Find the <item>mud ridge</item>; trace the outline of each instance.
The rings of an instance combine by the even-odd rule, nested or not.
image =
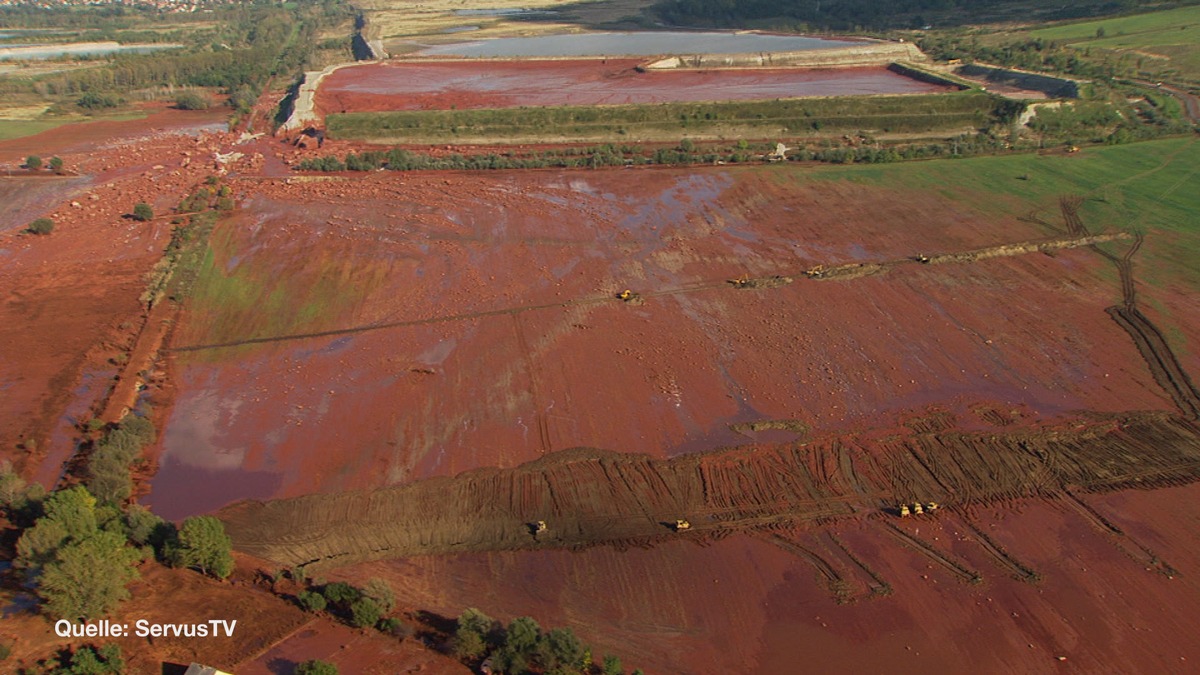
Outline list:
[[[679,537],[701,542],[738,532],[806,522],[820,525],[881,514],[881,506],[917,500],[936,501],[950,507],[1034,497],[1058,498],[1069,485],[1096,492],[1129,487],[1145,489],[1200,480],[1200,434],[1191,422],[1165,413],[1143,413],[1117,417],[1094,417],[1064,428],[1032,428],[1000,434],[937,433],[888,440],[830,439],[804,444],[754,445],[666,460],[580,448],[556,452],[514,469],[486,468],[373,491],[315,495],[269,502],[240,502],[219,513],[238,549],[282,564],[324,566],[376,559],[458,552],[646,544]],[[848,471],[837,448],[855,443],[863,450],[858,456],[847,453]],[[546,520],[547,530],[533,537],[528,523]],[[692,527],[676,533],[675,519],[687,519]]]

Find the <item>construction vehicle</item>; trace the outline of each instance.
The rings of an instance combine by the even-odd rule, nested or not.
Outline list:
[[[548,526],[545,520],[539,520],[538,521],[526,524],[534,538],[538,538],[538,535],[546,531]]]
[[[825,274],[825,269],[823,265],[817,265],[805,271],[806,276],[810,278],[820,278]]]
[[[676,519],[674,529],[677,532],[689,530],[691,526],[689,521],[685,519]]]
[[[913,506],[913,512],[916,514],[923,514],[924,512],[922,504],[916,501]]]
[[[1072,145],[1067,148],[1067,153],[1072,154],[1076,153],[1080,151],[1080,147]]]
[[[929,502],[925,507],[927,511],[935,511],[939,509],[940,505],[936,502]]]
[[[922,254],[918,254],[914,259],[918,262],[924,264],[928,264],[931,260],[929,256]]]
[[[743,275],[739,277],[727,280],[730,284],[737,288],[741,288],[746,286],[750,280],[748,275]]]
[[[910,517],[911,513],[909,506],[906,504],[902,504],[899,509],[900,517]]]

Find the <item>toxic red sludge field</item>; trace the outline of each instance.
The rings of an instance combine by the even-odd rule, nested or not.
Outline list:
[[[239,549],[285,565],[311,565],[348,578],[387,576],[413,604],[452,616],[471,604],[503,618],[527,614],[574,627],[590,642],[655,671],[778,672],[810,652],[825,654],[833,671],[855,660],[864,668],[1082,668],[1200,658],[1157,613],[1165,598],[1198,595],[1186,573],[1196,556],[1171,535],[1197,516],[1188,499],[1197,462],[1196,428],[1174,411],[1193,394],[1167,370],[1146,367],[1157,345],[1149,328],[1128,329],[1108,311],[1120,306],[1123,285],[1094,246],[1131,249],[1133,235],[1077,228],[1070,204],[1048,225],[1002,216],[939,196],[806,177],[787,169],[565,171],[242,180],[255,194],[214,232],[211,253],[170,345],[171,408],[149,501],[168,518],[219,509]],[[898,519],[898,505],[920,502],[926,513]],[[1124,487],[1167,487],[1124,498]]]
[[[362,65],[338,69],[322,80],[316,106],[323,113],[354,111],[508,107],[517,106],[624,104],[729,100],[749,100],[788,97],[945,92],[949,87],[921,82],[882,68],[687,70],[637,71],[637,59],[538,61],[444,61]]]
[[[268,497],[381,486],[487,466],[511,467],[560,449],[583,446],[668,457],[756,440],[795,440],[802,428],[847,429],[889,426],[934,404],[969,430],[989,426],[993,417],[1029,423],[1079,410],[1114,411],[1170,408],[1133,346],[1104,311],[1120,293],[1099,260],[1081,249],[925,266],[913,263],[854,278],[809,279],[803,271],[818,265],[895,260],[925,253],[958,252],[1053,235],[1025,222],[994,222],[933,197],[900,207],[897,195],[838,182],[787,189],[753,171],[674,172],[668,170],[397,178],[294,184],[261,181],[249,207],[219,231],[197,295],[174,339],[178,407],[167,427],[161,473],[153,499],[157,508],[204,510],[241,496]],[[188,468],[257,477],[228,496],[187,494]],[[727,279],[793,277],[739,290]],[[614,298],[627,287],[642,297],[635,303]],[[946,251],[925,250],[933,233]]]

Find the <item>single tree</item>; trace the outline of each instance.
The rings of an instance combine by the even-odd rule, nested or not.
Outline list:
[[[37,155],[29,155],[26,159],[25,165],[32,170],[36,170],[40,169],[43,163],[42,158]]]
[[[459,658],[472,659],[481,656],[487,649],[489,636],[492,632],[495,623],[493,619],[476,608],[468,608],[462,612],[458,619],[455,634],[452,639],[451,648]]]
[[[178,533],[178,549],[174,552],[179,565],[196,568],[203,573],[222,579],[227,578],[233,570],[232,543],[220,520],[212,516],[197,516],[185,519]]]
[[[551,669],[573,665],[579,662],[583,652],[583,647],[579,640],[569,628],[556,628],[543,635],[538,646],[538,652],[544,668]]]
[[[132,214],[134,219],[140,221],[147,221],[153,218],[153,211],[151,206],[143,202],[139,202],[135,206]]]
[[[64,162],[60,157],[54,156],[49,161],[49,167],[56,173],[61,173],[63,168]]]
[[[99,532],[84,540],[66,544],[59,550],[55,560],[46,564],[38,585],[38,593],[45,602],[45,610],[53,616],[72,620],[98,618],[107,614],[121,601],[130,597],[126,585],[138,577],[136,567],[137,551],[126,546],[125,538],[114,532]]]
[[[612,655],[606,655],[603,660],[602,671],[604,675],[620,675],[624,672],[621,660],[617,657]]]

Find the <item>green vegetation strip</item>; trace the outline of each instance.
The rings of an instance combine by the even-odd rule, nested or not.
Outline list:
[[[937,129],[986,126],[995,106],[992,97],[976,92],[960,92],[951,94],[789,99],[781,100],[605,106],[575,106],[458,110],[373,112],[334,114],[327,118],[328,133],[334,138],[356,140],[412,140],[481,138],[490,139],[518,139],[566,136],[617,136],[631,131],[703,134],[733,127],[767,127],[792,133],[828,129],[868,129],[889,132],[923,132]]]

